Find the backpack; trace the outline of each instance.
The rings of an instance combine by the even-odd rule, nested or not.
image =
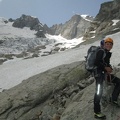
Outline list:
[[[101,48],[104,52],[104,54],[103,59],[105,57],[105,53],[104,48],[103,50],[100,46],[92,46],[88,49],[87,54],[87,56],[85,56],[86,60],[85,61],[85,69],[90,72],[93,72],[94,69],[96,69],[96,66],[94,65],[96,57],[96,54]]]

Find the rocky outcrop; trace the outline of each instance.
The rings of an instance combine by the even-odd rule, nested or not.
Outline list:
[[[22,58],[26,58],[24,59],[32,58],[36,56],[43,56],[44,53],[44,56],[46,51],[47,55],[53,54],[54,50],[52,50],[53,47],[54,49],[58,46],[52,46],[51,49],[47,49],[46,50],[47,45],[56,43],[54,39],[42,38],[30,38],[18,37],[14,39],[12,37],[10,38],[6,38],[0,41],[0,64],[1,64],[7,60],[10,60],[15,58],[13,57]],[[60,51],[55,51],[58,52]]]
[[[105,21],[109,21],[110,19],[110,21],[114,19],[120,19],[120,15],[119,12],[120,14],[119,8],[120,10],[120,6],[119,2],[120,4],[119,0],[113,0],[115,1],[106,2],[102,4],[101,3],[101,7],[98,14],[97,15],[95,19],[95,21],[102,21],[100,22]]]
[[[34,76],[26,80],[25,80],[20,84],[11,89],[7,90],[4,90],[4,92],[0,93],[0,120],[16,120],[14,119],[21,120],[47,120],[50,116],[53,117],[55,113],[56,114],[62,114],[62,113],[72,97],[73,96],[80,90],[81,90],[86,87],[85,86],[90,84],[89,80],[84,86],[83,84],[84,79],[87,77],[86,72],[84,68],[84,62],[76,62],[78,63],[73,63],[69,65],[63,65],[52,69],[40,74]],[[78,85],[76,84],[79,83]]]
[[[35,30],[38,31],[39,29],[43,29],[42,24],[40,26],[40,23],[38,19],[38,18],[33,17],[29,16],[23,14],[20,18],[16,19],[13,24],[13,27],[23,28],[24,27],[30,27],[31,30]]]
[[[14,22],[15,20],[11,18],[10,17],[8,21],[10,22]]]
[[[86,19],[85,19],[79,15],[74,15],[71,19],[64,24],[54,25],[50,28],[52,30],[52,34],[58,35],[60,34],[64,37],[68,39],[78,38],[79,37],[83,36],[83,35],[88,27],[90,26],[90,22],[94,19],[91,17],[91,18],[87,16]]]
[[[73,101],[72,99],[71,104],[68,105],[64,112],[63,112],[60,120],[97,120],[94,117],[93,105],[93,101],[95,89],[95,83],[92,84],[81,91],[80,91],[75,95]],[[107,120],[116,120],[120,118],[120,108],[115,106],[111,104],[108,103],[110,102],[106,102],[102,97],[101,102],[101,109],[103,113],[107,116]],[[105,96],[109,96],[107,95],[112,93],[111,88],[112,90],[114,86],[107,85],[103,92],[107,89],[106,93],[104,93]],[[116,76],[120,78],[120,69],[118,68],[119,69],[114,68],[114,72],[116,73]],[[120,103],[120,98],[119,96],[118,102]],[[104,84],[105,86],[105,83]]]
[[[49,34],[50,31],[48,27],[47,26],[46,24],[45,27],[42,25],[43,24],[39,22],[38,18],[33,17],[28,15],[24,15],[24,13],[21,17],[15,20],[14,21],[12,25],[14,27],[21,28],[28,27],[32,30],[33,30],[37,31],[36,36],[39,37],[45,38],[45,33],[48,32]]]
[[[35,35],[39,38],[46,38],[46,37],[43,31],[37,31],[37,33]]]
[[[95,37],[102,35],[103,37],[109,34],[112,34],[117,32],[120,31],[120,21],[117,21],[116,24],[112,24],[115,22],[112,20],[119,20],[120,18],[120,6],[119,2],[120,2],[119,0],[113,0],[115,1],[106,2],[102,4],[101,5],[99,12],[95,18],[93,22],[91,22],[91,25],[86,32],[85,36],[84,34],[85,39],[89,38],[90,37],[97,36]]]
[[[87,77],[90,75],[85,71],[84,66],[84,62],[76,62],[74,63],[69,64],[65,65],[62,65],[52,69],[40,74],[34,76],[26,80],[25,80],[20,84],[8,90],[4,90],[0,95],[0,120],[94,120],[93,113],[93,102],[95,86],[94,79],[91,77]],[[107,103],[105,106],[105,104],[101,104],[102,108],[102,111],[107,115],[107,119],[110,120],[112,119],[117,120],[117,119],[120,115],[119,108],[117,108]],[[116,69],[117,73],[116,75],[120,78],[120,74],[119,69]]]
[[[62,22],[61,24],[56,24],[51,27],[50,28],[52,32],[51,34],[54,35],[59,35],[61,32],[61,30],[63,26]]]

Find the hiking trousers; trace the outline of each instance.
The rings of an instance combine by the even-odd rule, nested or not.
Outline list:
[[[94,112],[97,113],[101,112],[100,101],[102,97],[103,91],[103,82],[105,79],[105,73],[101,72],[98,72],[97,75],[94,71],[94,77],[96,81],[96,86],[94,98]],[[114,76],[115,75],[111,75],[111,82],[114,83],[114,88],[112,94],[111,92],[112,96],[112,101],[117,101],[118,95],[119,97],[120,89],[120,79],[119,78]]]

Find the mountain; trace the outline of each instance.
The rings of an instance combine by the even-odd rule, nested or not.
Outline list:
[[[119,0],[115,0],[113,1],[102,3],[98,14],[96,16],[94,20],[92,21],[90,26],[86,32],[84,36],[85,39],[89,39],[91,36],[91,38],[94,37],[102,36],[103,38],[107,35],[115,33],[119,31],[120,31],[120,16],[119,12],[120,6],[120,2]]]
[[[22,58],[26,59],[31,58],[42,56],[45,56],[61,52],[74,47],[82,42],[83,42],[82,38],[85,32],[90,25],[91,21],[93,21],[93,17],[91,17],[87,15],[75,15],[68,21],[64,24],[54,25],[50,28],[45,24],[44,26],[38,19],[38,18],[28,15],[24,15],[24,13],[21,17],[14,20],[11,17],[8,21],[4,18],[0,18],[0,64],[1,64],[8,60],[16,58]]]
[[[29,15],[24,15],[24,14],[19,18],[18,18],[15,20],[14,21],[12,25],[14,27],[20,28],[29,27],[31,31],[32,30],[33,30],[37,31],[36,36],[39,37],[45,38],[45,33],[49,33],[50,30],[49,29],[46,24],[45,26],[41,23],[40,22],[38,19],[38,18],[33,17]]]
[[[77,39],[77,38],[70,40],[68,40],[62,37],[61,35],[57,36],[48,34],[50,31],[50,29],[48,29],[47,25],[42,25],[42,23],[40,23],[38,19],[30,16],[22,15],[21,17],[15,20],[10,19],[8,20],[4,18],[0,18],[0,64],[1,64],[8,60],[12,60],[15,58],[21,58],[25,59],[37,57],[41,57],[65,51],[65,50],[70,49],[74,47],[80,43],[83,42],[82,37]],[[35,35],[38,34],[37,36]]]
[[[60,35],[65,38],[68,39],[78,38],[82,36],[83,36],[83,35],[88,27],[90,27],[90,23],[92,22],[94,18],[87,15],[74,15],[70,20],[63,24],[53,25],[53,26],[49,28],[46,24],[44,25],[42,25],[38,19],[39,18],[35,18],[31,16],[25,15],[23,14],[20,18],[16,19],[12,25],[14,27],[21,28],[28,27],[32,30],[36,30],[38,32],[36,33],[37,37],[44,37],[45,39],[45,35],[46,33],[54,35]]]
[[[63,24],[54,25],[50,28],[52,32],[53,35],[57,35],[61,34],[61,36],[63,36],[65,38],[69,39],[78,38],[82,36],[83,36],[83,35],[87,29],[89,26],[90,28],[90,23],[92,22],[94,18],[86,15],[73,15],[71,19]]]

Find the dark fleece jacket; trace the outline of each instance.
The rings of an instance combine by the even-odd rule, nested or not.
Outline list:
[[[97,53],[96,55],[95,66],[97,66],[97,69],[104,71],[105,71],[105,67],[111,67],[110,62],[110,60],[112,53],[108,51],[105,49],[100,49]]]

